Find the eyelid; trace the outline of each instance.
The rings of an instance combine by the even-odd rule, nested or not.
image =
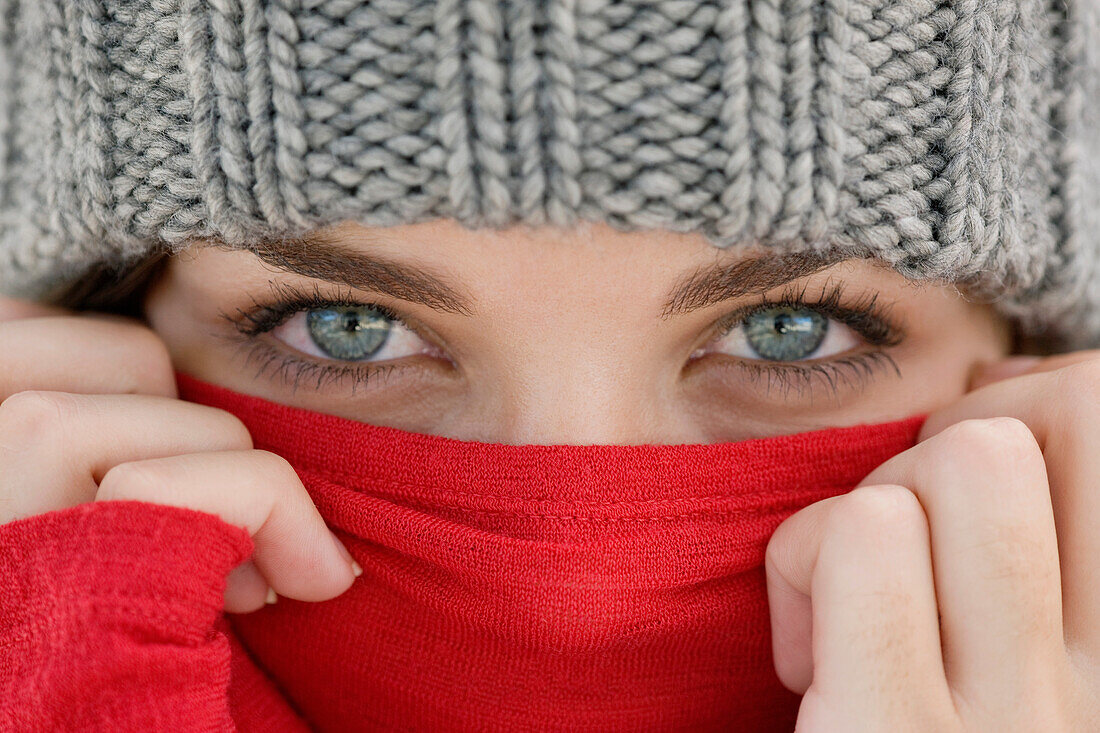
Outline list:
[[[884,347],[898,345],[905,337],[903,326],[890,316],[893,304],[883,305],[878,302],[878,291],[867,291],[850,304],[845,304],[847,288],[844,283],[828,280],[822,286],[820,296],[816,299],[805,297],[810,284],[787,285],[775,300],[764,294],[759,301],[741,307],[721,317],[714,325],[712,339],[721,338],[739,326],[752,314],[771,308],[784,306],[815,310],[847,326],[873,345]]]
[[[714,368],[732,370],[755,384],[763,383],[765,392],[769,394],[776,389],[781,389],[785,400],[789,398],[792,391],[801,397],[807,392],[812,405],[817,388],[824,388],[837,400],[841,400],[842,388],[849,390],[861,390],[870,383],[876,372],[883,371],[902,379],[901,367],[887,351],[880,349],[873,349],[848,353],[819,361],[797,362],[769,362],[764,360],[722,359],[713,362]]]
[[[247,349],[246,365],[259,363],[255,376],[256,380],[271,370],[271,378],[278,379],[291,387],[292,393],[296,393],[301,383],[306,380],[315,390],[320,391],[327,385],[350,381],[353,397],[359,387],[373,386],[377,381],[393,373],[399,367],[393,363],[322,362],[308,355],[278,347],[266,340],[251,340],[240,345]]]
[[[250,293],[253,307],[248,309],[237,309],[235,316],[222,313],[222,317],[229,321],[242,335],[253,337],[270,331],[284,323],[296,314],[309,310],[344,307],[358,307],[374,309],[393,322],[402,326],[440,350],[445,350],[442,339],[430,328],[367,296],[359,296],[351,289],[335,283],[323,283],[324,287],[333,289],[328,293],[322,290],[322,284],[313,281],[311,290],[306,290],[296,284],[271,279],[268,284],[272,296],[263,303]]]

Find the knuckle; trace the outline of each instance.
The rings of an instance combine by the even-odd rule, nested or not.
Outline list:
[[[218,423],[219,434],[223,437],[228,448],[233,449],[247,450],[253,448],[253,440],[250,432],[244,423],[236,416],[226,411],[215,408],[208,408],[214,410],[213,414]]]
[[[0,403],[0,432],[3,432],[5,445],[26,442],[43,442],[62,432],[67,424],[71,423],[79,409],[78,400],[68,393],[30,390],[15,393]]]
[[[211,438],[211,449],[226,450],[250,450],[252,446],[252,435],[240,418],[217,407],[210,407],[206,405],[189,405],[188,409],[199,409],[201,417],[201,424],[207,427],[208,434]]]
[[[864,537],[873,542],[881,540],[892,541],[898,538],[927,532],[927,518],[918,498],[913,492],[902,486],[886,484],[859,487],[845,495],[835,511],[829,517],[827,528],[829,534],[840,534]]]
[[[284,493],[294,491],[302,484],[293,466],[283,457],[266,450],[258,449],[251,451],[252,457],[266,476],[270,478],[270,485],[280,493]]]
[[[133,355],[131,362],[139,372],[151,380],[160,382],[173,379],[174,370],[168,346],[160,336],[144,325],[135,323],[121,323],[116,326],[121,329]]]
[[[966,465],[1003,466],[1029,460],[1038,457],[1041,461],[1041,452],[1030,428],[1021,420],[1011,417],[995,417],[991,418],[964,420],[949,427],[941,433],[941,461],[961,462]]]
[[[116,465],[109,469],[100,482],[97,496],[97,500],[126,499],[151,496],[156,488],[165,484],[166,478],[163,472],[150,462],[130,462]]]
[[[140,336],[140,346],[145,358],[145,363],[150,367],[162,372],[172,373],[173,369],[171,361],[171,355],[167,344],[154,332],[147,328],[141,327],[137,329]]]

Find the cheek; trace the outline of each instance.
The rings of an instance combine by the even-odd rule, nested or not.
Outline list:
[[[198,307],[202,300],[190,294],[179,282],[169,266],[161,278],[154,283],[147,292],[143,304],[145,318],[151,328],[167,344],[175,368],[186,370],[188,366],[193,366],[194,357],[202,351],[202,340],[197,328],[202,319]]]
[[[244,373],[231,360],[234,345],[223,335],[227,333],[226,322],[218,314],[226,293],[244,292],[244,287],[240,282],[233,284],[183,255],[172,259],[158,280],[147,290],[143,303],[144,314],[147,322],[167,346],[175,368],[203,380],[232,387],[239,382]]]
[[[891,382],[887,393],[880,396],[884,402],[907,406],[911,413],[929,412],[958,399],[969,391],[971,379],[980,365],[998,361],[1010,354],[1012,341],[1010,325],[989,308],[961,302],[953,302],[940,309],[933,309],[916,322],[906,343],[898,347],[897,355],[904,379]]]

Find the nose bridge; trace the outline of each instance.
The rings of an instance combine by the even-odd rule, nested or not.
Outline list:
[[[654,320],[654,306],[638,294],[648,292],[645,283],[611,275],[586,277],[537,279],[524,298],[500,304],[500,311],[508,313],[508,327],[486,335],[495,341],[496,402],[499,410],[501,439],[510,443],[558,444],[628,444],[648,442],[659,419],[662,364]]]
[[[640,390],[626,391],[618,380],[608,378],[598,369],[583,371],[553,370],[552,376],[526,381],[510,405],[509,414],[503,422],[507,442],[545,444],[624,444],[646,442],[643,415],[639,414]]]
[[[561,346],[558,339],[547,339],[528,346],[515,356],[513,370],[508,379],[505,419],[501,422],[506,441],[512,443],[565,444],[626,444],[647,442],[653,417],[655,384],[645,365],[646,357],[640,344],[598,332],[571,339],[571,345]]]

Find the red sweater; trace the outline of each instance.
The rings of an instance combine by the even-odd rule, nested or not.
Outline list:
[[[247,655],[221,615],[227,572],[252,554],[253,542],[246,531],[208,513],[135,501],[89,503],[0,525],[0,731],[307,731],[306,726]]]
[[[205,512],[140,502],[93,502],[0,525],[0,731],[304,731],[309,723],[325,730],[393,729],[506,730],[521,728],[588,730],[721,730],[738,720],[755,730],[790,730],[798,699],[780,688],[771,666],[762,563],[764,545],[777,523],[801,506],[851,488],[870,469],[914,443],[921,419],[735,444],[707,446],[498,446],[427,437],[288,408],[180,377],[183,396],[229,410],[246,422],[258,447],[276,451],[296,466],[320,511],[367,571],[344,596],[318,605],[283,599],[273,606],[227,620],[222,611],[226,575],[254,550],[248,532]]]

